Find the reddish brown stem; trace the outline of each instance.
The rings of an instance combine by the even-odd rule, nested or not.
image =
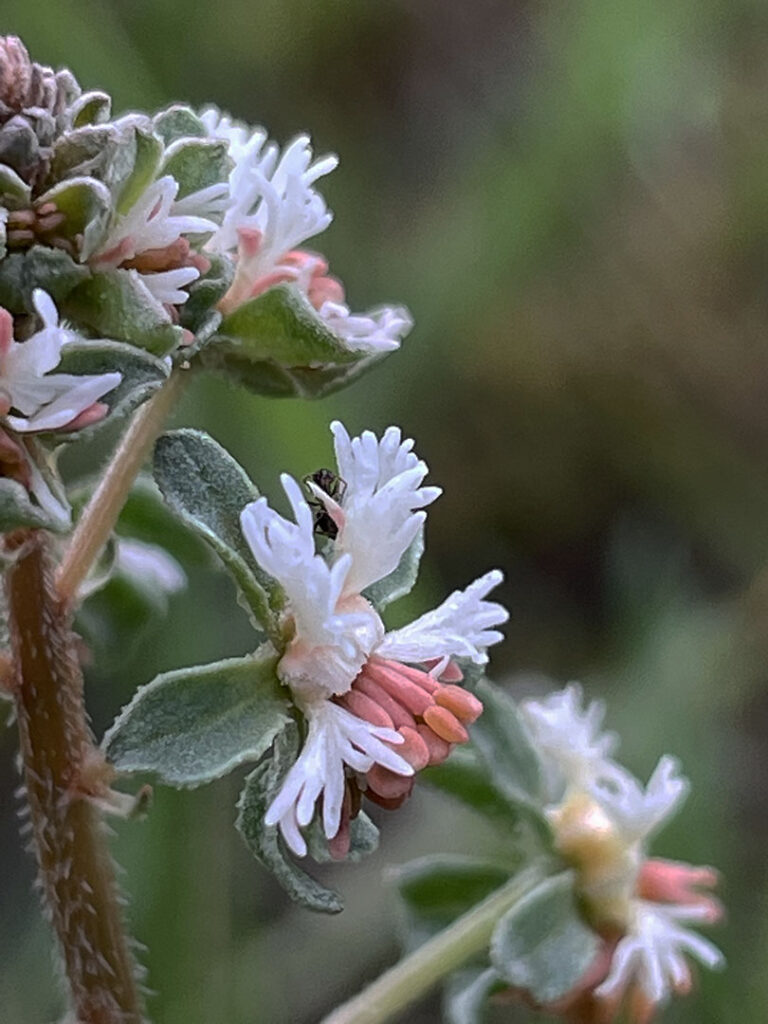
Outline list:
[[[82,676],[75,652],[69,614],[55,591],[46,535],[38,530],[14,536],[18,555],[6,574],[15,672],[15,695],[26,792],[43,901],[60,946],[75,1019],[79,1024],[140,1024],[144,1020],[134,961],[124,930],[119,896],[100,813],[87,796],[98,776],[99,753],[94,746],[84,709]]]

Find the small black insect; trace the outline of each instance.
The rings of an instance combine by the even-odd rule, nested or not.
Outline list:
[[[313,513],[314,531],[318,534],[334,540],[338,533],[338,527],[326,510],[322,502],[307,484],[312,483],[334,500],[338,502],[342,502],[346,489],[346,482],[330,469],[322,468],[304,478],[304,483],[309,495],[306,501]]]

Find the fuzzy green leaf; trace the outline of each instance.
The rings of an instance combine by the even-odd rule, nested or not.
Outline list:
[[[361,811],[349,824],[350,834],[350,848],[343,861],[356,863],[377,850],[380,836],[379,830],[375,824],[365,812]],[[339,863],[336,859],[331,856],[320,818],[316,816],[306,831],[306,839],[310,856],[318,863]]]
[[[267,808],[278,791],[287,772],[295,762],[299,748],[297,729],[293,726],[283,731],[274,744],[273,751],[247,778],[239,799],[236,825],[251,852],[273,875],[292,900],[312,911],[334,914],[343,910],[343,903],[338,894],[326,888],[299,868],[289,856],[276,826],[266,826],[264,819]]]
[[[65,313],[77,322],[86,324],[100,336],[128,342],[159,356],[167,354],[183,339],[182,328],[174,324],[167,310],[152,295],[137,272],[117,269],[95,274],[77,287],[68,295],[65,307]]]
[[[156,115],[153,122],[155,131],[163,140],[168,147],[178,139],[193,137],[205,137],[207,133],[204,124],[191,108],[177,103]]]
[[[152,772],[166,783],[177,786],[196,786],[227,774],[240,763],[259,759],[289,722],[287,702],[275,672],[278,658],[272,648],[266,644],[253,655],[166,673],[139,689],[133,699],[122,711],[104,738],[104,749],[110,761],[122,772]]]
[[[110,193],[106,186],[95,178],[83,177],[68,179],[59,183],[45,193],[37,202],[38,207],[50,202],[55,204],[58,211],[65,216],[64,222],[56,229],[56,233],[66,238],[73,239],[77,236],[82,236],[79,248],[81,258],[84,262],[96,250],[106,234],[112,211],[112,201]]]
[[[163,142],[151,129],[149,123],[142,122],[131,126],[132,138],[135,154],[131,171],[120,184],[116,208],[118,213],[125,214],[136,202],[155,179],[162,159],[163,151]]]
[[[504,867],[475,858],[456,855],[429,855],[411,862],[393,871],[392,875],[405,906],[407,929],[406,941],[409,949],[417,947],[488,896],[510,879],[510,871]]]
[[[75,262],[65,251],[41,246],[34,246],[25,253],[12,253],[0,262],[0,305],[17,315],[33,310],[32,295],[35,288],[41,288],[48,292],[57,304],[61,303],[77,285],[91,277],[88,268]]]
[[[104,182],[106,171],[118,150],[121,141],[118,129],[112,124],[81,126],[60,136],[55,142],[48,178],[49,182],[57,182],[69,177],[95,176]]]
[[[214,330],[218,330],[223,316],[215,310],[216,305],[228,289],[232,281],[234,273],[234,263],[227,255],[211,254],[209,258],[211,265],[209,270],[188,287],[189,298],[180,309],[180,323],[196,335],[196,340],[203,327],[215,313],[217,320]],[[185,358],[192,359],[199,347],[195,344],[183,353]]]
[[[572,872],[564,872],[541,883],[503,916],[496,926],[491,942],[491,961],[498,974],[511,985],[525,989],[540,1003],[552,1002],[564,996],[588,970],[598,953],[600,942],[598,937],[583,921],[579,913],[574,892],[574,876]]]
[[[351,352],[343,342],[329,330],[314,308],[295,286],[281,284],[269,289],[261,295],[244,303],[223,319],[219,332],[223,352],[227,346],[241,357],[252,361],[271,360],[285,367],[313,367],[327,364],[354,363],[360,358],[360,354]]]
[[[245,472],[226,450],[205,433],[191,429],[183,429],[165,433],[156,442],[153,466],[155,480],[168,506],[211,546],[235,579],[258,622],[268,628],[272,620],[267,593],[277,594],[275,582],[257,566],[240,529],[240,514],[245,506],[259,497],[258,491]]]
[[[227,181],[231,165],[227,143],[218,139],[196,138],[181,138],[170,145],[166,152],[160,174],[165,175],[172,175],[179,185],[178,199],[180,199],[198,190]]]
[[[485,1005],[489,996],[498,989],[506,987],[493,968],[483,969],[469,969],[456,972],[446,985],[443,1001],[443,1013],[445,1024],[483,1024]]]
[[[462,665],[465,671],[465,684],[483,702],[484,712],[469,729],[471,740],[484,764],[493,785],[513,806],[521,806],[541,816],[545,797],[540,760],[523,725],[514,701],[480,674],[476,667]]]
[[[44,528],[56,532],[66,532],[70,523],[51,515],[31,500],[30,494],[22,484],[9,478],[0,478],[0,532],[4,533],[22,527]]]
[[[116,371],[122,373],[122,381],[99,400],[109,407],[109,416],[124,415],[149,398],[166,380],[169,372],[165,363],[148,353],[124,343],[108,341],[84,341],[71,343],[63,348],[62,357],[56,372],[81,375],[100,374]],[[105,420],[70,435],[57,434],[59,439],[82,439],[101,427]]]
[[[417,580],[420,561],[424,551],[424,533],[422,528],[404,553],[397,567],[387,576],[371,585],[366,591],[364,596],[379,610],[411,592]]]

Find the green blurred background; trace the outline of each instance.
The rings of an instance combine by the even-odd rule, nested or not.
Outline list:
[[[348,392],[314,404],[260,400],[208,379],[192,389],[177,419],[210,429],[273,495],[279,469],[302,474],[330,461],[328,422],[338,415],[352,430],[401,423],[447,492],[431,513],[423,580],[395,622],[496,564],[508,574],[502,597],[514,613],[494,671],[516,693],[576,677],[609,701],[609,724],[623,731],[627,763],[645,776],[663,751],[679,753],[695,787],[686,809],[657,845],[664,854],[722,867],[729,918],[717,935],[730,960],[726,974],[703,977],[696,994],[671,1008],[663,1019],[688,1024],[753,1024],[768,1015],[768,902],[762,845],[768,838],[768,401],[768,182],[768,9],[762,0],[575,0],[541,4],[501,0],[216,0],[3,0],[0,32],[21,34],[36,60],[72,68],[84,86],[111,90],[117,110],[213,101],[282,140],[308,128],[319,151],[338,151],[342,166],[323,186],[337,219],[321,243],[357,309],[388,298],[409,304],[417,325],[402,351]],[[232,827],[237,778],[183,795],[159,790],[146,822],[117,826],[116,848],[131,898],[130,917],[146,951],[154,1024],[310,1024],[396,957],[398,922],[384,868],[430,850],[494,850],[501,841],[488,827],[422,786],[404,810],[386,820],[381,851],[365,865],[320,872],[347,897],[346,913],[328,920],[294,909],[247,854]],[[134,689],[161,670],[246,651],[252,641],[227,579],[199,565],[191,569],[192,587],[129,653],[106,646],[89,675],[89,703],[99,733]],[[14,731],[2,733],[0,949],[0,1019],[9,1024],[46,1024],[61,1015],[47,935],[32,890],[33,868],[18,839]],[[402,1016],[410,1024],[439,1019],[435,997]],[[493,1020],[528,1021],[525,1012],[506,1009]]]

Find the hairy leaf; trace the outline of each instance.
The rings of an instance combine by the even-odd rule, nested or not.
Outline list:
[[[190,107],[180,104],[175,104],[155,115],[153,124],[156,132],[163,140],[167,146],[179,139],[187,137],[203,137],[207,134],[203,123]]]
[[[90,272],[86,266],[77,263],[63,250],[39,246],[34,246],[24,253],[13,252],[0,262],[0,305],[16,314],[32,312],[32,293],[38,287],[48,292],[57,304],[61,303],[77,285],[90,277]]]
[[[286,774],[295,761],[299,750],[297,728],[288,728],[277,738],[272,752],[247,778],[239,799],[236,825],[254,856],[270,871],[292,900],[313,911],[335,914],[343,910],[343,903],[338,894],[326,888],[298,867],[288,853],[276,826],[266,826],[264,819],[267,808],[278,791]]]
[[[231,165],[227,143],[218,139],[200,138],[180,138],[169,146],[166,152],[160,174],[165,175],[172,175],[179,185],[178,199],[218,183],[227,182]]]
[[[110,761],[122,772],[153,772],[169,785],[196,786],[224,775],[243,762],[258,760],[289,722],[287,700],[275,673],[277,657],[270,646],[266,645],[253,655],[163,674],[139,690],[115,721],[104,738],[104,749]]]
[[[593,963],[600,946],[600,939],[583,921],[579,914],[574,891],[574,876],[572,872],[564,872],[542,882],[503,916],[496,926],[491,942],[491,962],[498,973],[507,983],[528,990],[537,1002],[546,1003],[560,999],[575,985]]]

